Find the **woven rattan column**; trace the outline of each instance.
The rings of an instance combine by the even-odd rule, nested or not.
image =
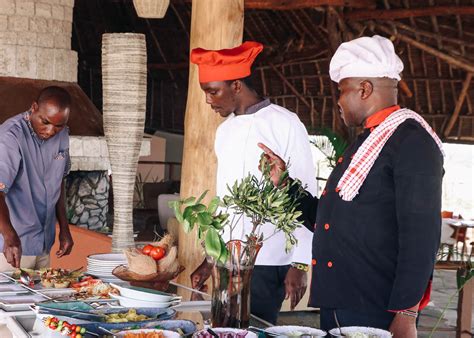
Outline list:
[[[144,132],[147,88],[147,68],[146,43],[144,34],[116,33],[103,35],[102,46],[103,115],[104,121],[104,130],[107,142],[112,172],[112,177],[114,200],[114,216],[112,250],[116,252],[134,245],[133,232],[133,202],[134,186],[139,154]]]

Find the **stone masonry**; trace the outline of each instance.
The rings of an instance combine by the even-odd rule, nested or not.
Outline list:
[[[77,69],[78,61],[77,52],[71,50],[71,38],[74,0],[0,0],[0,76],[7,76],[37,79],[77,82]]]
[[[92,230],[97,230],[107,225],[108,202],[110,181],[106,171],[74,171],[69,174],[66,179],[67,213],[69,223]]]

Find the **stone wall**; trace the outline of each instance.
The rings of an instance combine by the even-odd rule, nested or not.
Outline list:
[[[74,0],[0,0],[0,76],[4,76],[73,82],[77,82],[77,67],[78,63],[77,52],[71,50],[71,38]]]
[[[99,229],[107,225],[108,203],[110,182],[106,171],[73,171],[67,176],[66,181],[67,210],[69,222],[78,226],[90,229]]]

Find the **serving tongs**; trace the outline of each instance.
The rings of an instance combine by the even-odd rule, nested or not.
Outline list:
[[[105,322],[107,317],[103,314],[75,310],[63,309],[51,308],[42,306],[38,304],[30,306],[31,309],[37,313],[50,315],[55,316],[64,316],[76,319],[80,319],[95,322]]]
[[[275,337],[280,336],[277,334],[269,332],[264,329],[258,327],[252,326],[250,326],[246,329],[249,331],[259,334],[264,334],[266,336],[271,337]]]

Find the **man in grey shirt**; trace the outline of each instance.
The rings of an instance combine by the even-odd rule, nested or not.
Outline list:
[[[67,124],[71,103],[70,95],[63,88],[52,86],[43,89],[29,111],[17,115],[4,122],[0,127],[0,247],[4,255],[0,255],[0,271],[10,270],[14,267],[37,269],[49,266],[49,254],[55,239],[55,223],[59,222],[60,234],[59,232],[60,248],[55,254],[59,257],[70,254],[73,243],[66,216],[63,182],[63,178],[70,170],[69,147],[69,138]]]

